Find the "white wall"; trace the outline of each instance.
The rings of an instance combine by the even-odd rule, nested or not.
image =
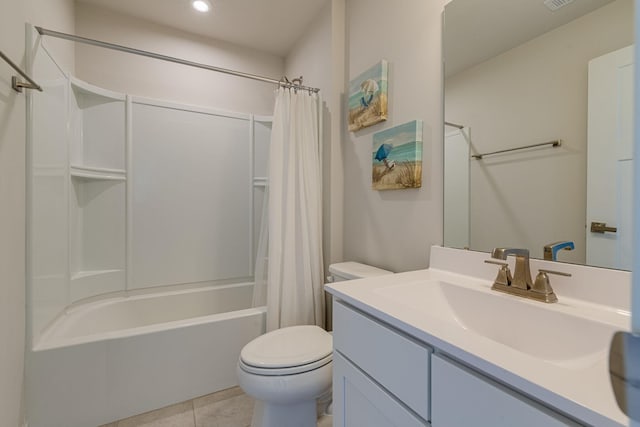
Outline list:
[[[25,328],[25,142],[26,117],[25,94],[19,94],[11,89],[11,76],[16,73],[0,60],[0,206],[0,302],[0,425],[10,427],[21,425],[23,416],[23,379]],[[38,25],[51,26],[73,32],[73,0],[10,0],[3,2],[0,17],[0,50],[20,65],[24,67],[25,37],[25,21]],[[62,62],[73,68],[73,51],[54,45]]]
[[[77,43],[76,48],[76,76],[93,84],[113,90],[130,94],[216,108],[231,111],[271,115],[273,110],[273,85],[243,78],[96,47]],[[195,35],[127,16],[85,3],[78,3],[76,11],[76,34],[86,37],[223,68],[280,79],[284,70],[284,61],[280,57]]]
[[[347,77],[353,78],[382,59],[389,60],[389,120],[353,133],[343,130],[344,176],[344,256],[345,260],[359,261],[395,271],[403,271],[424,268],[429,265],[429,249],[432,244],[442,244],[443,222],[442,140],[443,136],[441,42],[441,14],[446,1],[405,0],[398,2],[379,0],[347,0]],[[423,180],[421,189],[378,191],[371,190],[371,168],[372,134],[416,119],[423,120]]]
[[[445,95],[446,120],[471,127],[472,150],[480,153],[559,139],[563,140],[563,147],[505,156],[488,157],[480,161],[471,160],[471,225],[470,247],[477,250],[488,250],[500,246],[528,247],[534,257],[541,258],[543,245],[558,240],[575,240],[576,250],[562,253],[560,259],[572,262],[585,262],[587,103],[587,64],[590,59],[633,43],[633,0],[618,0],[579,19],[447,79]]]
[[[304,35],[296,43],[285,59],[285,73],[290,79],[304,75],[304,85],[320,88],[323,101],[323,139],[322,143],[323,157],[323,246],[325,270],[333,262],[342,261],[342,234],[340,226],[342,218],[342,193],[341,188],[343,184],[341,162],[331,161],[335,156],[342,156],[339,141],[334,141],[332,137],[332,128],[340,125],[340,109],[336,110],[336,95],[333,90],[332,61],[333,56],[332,45],[332,10],[336,7],[328,0],[325,6]]]

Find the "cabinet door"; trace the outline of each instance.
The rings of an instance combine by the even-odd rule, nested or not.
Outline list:
[[[577,426],[580,425],[527,398],[493,381],[438,355],[432,355],[432,393],[431,422],[434,427],[465,427],[478,425],[496,427],[536,427]]]
[[[407,408],[386,392],[339,353],[335,351],[333,359],[333,402],[334,408],[333,427],[422,427],[430,425],[415,415]]]
[[[334,348],[405,405],[425,420],[429,420],[429,370],[430,348],[386,326],[382,323],[337,301],[334,305],[334,324],[335,328],[333,338]]]

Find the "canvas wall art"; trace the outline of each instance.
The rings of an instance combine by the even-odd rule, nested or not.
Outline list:
[[[349,88],[348,113],[348,127],[349,131],[356,131],[380,122],[386,120],[388,115],[388,64],[385,59],[380,62],[350,81]]]
[[[421,120],[416,120],[373,134],[372,169],[372,189],[377,190],[389,190],[421,187],[422,181],[422,139],[423,125]]]

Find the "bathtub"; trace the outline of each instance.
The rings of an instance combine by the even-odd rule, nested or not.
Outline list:
[[[214,392],[237,385],[235,369],[240,350],[246,343],[265,332],[265,307],[250,308],[254,284],[245,283],[104,299],[73,306],[66,310],[42,335],[27,355],[27,415],[29,427],[93,427]]]

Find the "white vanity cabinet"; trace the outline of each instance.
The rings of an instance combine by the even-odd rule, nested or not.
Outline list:
[[[358,426],[379,427],[395,426],[399,427],[428,426],[429,412],[430,371],[429,362],[431,350],[427,345],[422,344],[358,311],[352,309],[336,300],[333,311],[334,341],[333,378],[334,427],[354,427]]]
[[[540,427],[578,426],[580,425],[480,374],[449,359],[438,354],[434,354],[431,359],[432,373],[432,415],[431,422],[434,427],[448,427],[482,425],[497,427]]]
[[[418,426],[451,427],[485,426],[498,427],[537,427],[576,426],[580,425],[537,402],[441,354],[438,349],[415,339],[377,319],[338,300],[334,300],[333,322],[334,326],[333,390],[334,408],[334,427],[409,427]]]
[[[491,290],[496,270],[484,262],[491,254],[433,246],[431,250],[430,268],[363,279],[327,284],[324,288],[334,297],[334,390],[335,426],[360,427],[363,416],[355,413],[368,411],[379,425],[415,425],[395,418],[394,407],[421,425],[439,427],[500,426],[574,426],[625,427],[630,420],[617,405],[611,387],[607,356],[611,337],[616,330],[630,330],[628,297],[631,287],[631,273],[531,259],[531,270],[560,268],[573,276],[553,278],[561,303],[546,304]],[[504,319],[519,319],[514,324]],[[385,399],[390,405],[377,404]]]

